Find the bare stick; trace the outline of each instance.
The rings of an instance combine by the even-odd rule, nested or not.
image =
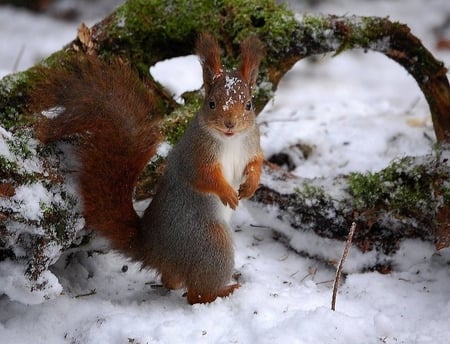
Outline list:
[[[25,45],[22,45],[20,50],[17,56],[12,69],[12,72],[17,72],[19,65],[21,59],[25,50]]]
[[[334,312],[335,311],[336,299],[337,293],[341,278],[344,261],[346,260],[352,241],[353,236],[356,228],[356,224],[354,221],[351,226],[345,246],[341,259],[338,266],[334,282],[333,289],[331,308]]]

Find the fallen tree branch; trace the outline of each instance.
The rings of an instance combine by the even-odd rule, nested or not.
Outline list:
[[[450,166],[447,155],[438,153],[424,157],[398,159],[382,170],[374,173],[354,173],[333,180],[334,192],[337,196],[330,194],[329,180],[297,178],[267,165],[261,185],[252,200],[262,207],[275,208],[276,212],[270,211],[271,217],[278,216],[295,231],[314,234],[323,238],[345,241],[347,236],[346,228],[350,227],[352,222],[356,222],[358,229],[353,239],[353,243],[362,252],[376,251],[384,255],[391,255],[396,252],[401,242],[406,239],[419,239],[435,243],[437,248],[448,247],[450,232],[448,228],[449,218],[440,218],[441,209],[448,209],[450,202],[450,186],[442,180],[450,180]],[[295,251],[304,251],[308,254],[314,256],[313,248],[294,246]]]
[[[450,89],[448,80],[446,75],[447,69],[441,61],[436,60],[433,56],[423,45],[419,38],[413,35],[407,25],[396,22],[392,22],[387,18],[365,17],[344,17],[330,16],[321,19],[305,17],[299,26],[301,31],[299,38],[301,44],[292,46],[292,55],[302,58],[308,56],[330,52],[337,54],[346,50],[358,48],[379,52],[390,58],[404,67],[416,81],[423,93],[430,108],[437,141],[443,144],[450,142]],[[314,32],[311,28],[317,25],[318,20],[323,29],[319,39],[311,39]]]

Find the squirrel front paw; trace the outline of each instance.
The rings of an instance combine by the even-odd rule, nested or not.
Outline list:
[[[255,192],[259,185],[259,180],[255,180],[254,178],[250,178],[240,185],[239,192],[239,199],[248,198],[250,198]]]
[[[262,162],[263,160],[261,156],[258,156],[246,166],[244,173],[245,177],[245,181],[240,185],[239,190],[239,199],[250,198],[255,192],[259,185],[260,178],[262,169]]]
[[[235,210],[238,205],[239,201],[238,193],[232,189],[230,187],[230,190],[226,193],[219,195],[219,197],[222,202],[225,206],[229,205],[231,209]]]

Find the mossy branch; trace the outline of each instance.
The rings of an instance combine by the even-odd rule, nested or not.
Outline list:
[[[387,18],[347,16],[306,16],[298,18],[284,6],[276,4],[273,0],[229,0],[194,2],[186,0],[154,1],[131,0],[122,5],[112,14],[91,28],[81,26],[76,39],[67,45],[65,49],[54,54],[43,62],[48,65],[62,62],[67,54],[80,51],[107,59],[121,59],[135,65],[156,96],[161,112],[167,114],[177,108],[161,87],[152,80],[148,72],[149,67],[159,61],[173,57],[192,54],[195,40],[200,31],[210,31],[218,37],[225,54],[225,64],[230,67],[235,65],[240,41],[246,36],[256,34],[267,46],[267,57],[261,68],[255,103],[259,111],[270,100],[280,80],[293,64],[305,57],[333,52],[337,55],[345,50],[362,49],[380,52],[402,65],[415,79],[422,91],[430,107],[437,140],[442,143],[450,141],[450,89],[443,63],[435,59],[406,25],[391,21]],[[28,86],[33,83],[32,69],[17,79],[19,88],[12,86],[6,94],[4,82],[0,95],[0,120],[4,122],[6,115],[18,119],[17,111],[26,113],[25,106]]]
[[[242,2],[233,0],[220,2],[211,8],[208,3],[195,5],[181,1],[176,1],[179,11],[167,12],[167,4],[161,2],[157,5],[144,5],[138,1],[131,1],[129,5],[123,7],[110,17],[92,28],[93,46],[103,57],[111,54],[125,56],[137,65],[145,65],[144,70],[157,61],[176,56],[192,53],[193,42],[198,33],[204,30],[212,31],[218,36],[232,62],[238,51],[238,44],[246,35],[257,34],[267,46],[267,59],[262,68],[259,85],[265,85],[257,91],[257,110],[262,109],[276,88],[280,80],[293,64],[303,58],[314,55],[335,52],[335,56],[345,50],[361,49],[379,52],[394,60],[402,66],[413,76],[429,104],[437,140],[441,143],[450,142],[450,86],[446,76],[447,70],[442,62],[435,59],[416,36],[411,33],[407,25],[391,21],[387,18],[370,17],[306,16],[299,20],[283,6],[277,6],[271,0]],[[72,49],[87,49],[79,39],[73,42]],[[155,13],[165,13],[163,17],[159,16],[155,19]],[[187,18],[185,12],[194,15]],[[130,22],[127,26],[118,24]],[[267,80],[272,85],[268,89]],[[180,30],[180,21],[184,25]]]
[[[390,166],[376,173],[353,173],[346,177],[333,179],[334,194],[341,195],[337,198],[331,195],[327,188],[329,181],[318,179],[313,180],[297,178],[287,175],[280,175],[280,171],[269,168],[266,169],[266,177],[279,182],[267,182],[268,185],[280,184],[280,190],[292,189],[288,194],[263,185],[256,193],[253,200],[262,205],[275,206],[279,211],[279,216],[295,230],[302,232],[313,232],[320,237],[342,241],[346,240],[348,229],[355,220],[358,229],[354,235],[353,242],[362,252],[375,251],[389,255],[396,252],[402,240],[414,238],[432,242],[436,244],[437,249],[450,246],[449,217],[445,218],[440,213],[450,208],[450,184],[441,182],[450,179],[450,167],[447,157],[439,152],[416,158],[408,157],[393,161]]]
[[[450,143],[450,89],[448,80],[446,75],[447,69],[441,61],[436,60],[417,37],[413,35],[407,25],[396,22],[391,22],[388,18],[368,17],[345,17],[329,16],[323,18],[319,17],[305,16],[299,23],[294,33],[295,38],[291,42],[287,55],[296,60],[308,56],[333,52],[337,55],[343,51],[357,48],[381,53],[397,62],[411,74],[422,91],[429,105],[436,135],[437,141],[441,143]]]

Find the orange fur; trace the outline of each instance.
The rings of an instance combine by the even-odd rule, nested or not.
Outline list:
[[[187,294],[187,299],[189,304],[204,303],[211,303],[219,297],[226,297],[233,293],[237,289],[241,286],[237,283],[226,286],[222,289],[217,292],[213,293],[203,293],[192,289],[188,289]]]
[[[87,225],[109,239],[113,247],[134,257],[136,253],[139,219],[133,207],[132,196],[139,175],[155,151],[160,138],[159,127],[159,119],[150,117],[152,106],[151,97],[134,71],[128,66],[117,62],[109,64],[94,57],[75,56],[58,69],[38,68],[39,80],[32,91],[32,110],[62,106],[66,110],[56,117],[50,119],[42,116],[35,126],[36,135],[42,142],[47,143],[77,134],[80,139],[76,147],[76,153],[82,167],[79,172],[79,187],[83,202],[83,212]]]
[[[263,157],[261,154],[249,163],[247,165],[244,171],[245,177],[245,181],[241,185],[239,189],[239,197],[240,199],[244,198],[248,198],[252,196],[258,187],[262,170]]]
[[[196,43],[196,53],[200,58],[203,69],[203,73],[204,85],[207,92],[209,87],[217,77],[223,73],[223,71],[220,59],[220,48],[217,41],[211,34],[207,33],[201,33]]]
[[[257,74],[260,63],[264,55],[264,47],[261,41],[255,36],[251,36],[244,40],[241,44],[241,60],[240,71],[243,78],[245,80],[249,83],[250,86],[253,86],[256,81]]]
[[[177,289],[181,289],[184,285],[183,279],[178,276],[175,274],[177,270],[176,267],[170,267],[166,266],[164,270],[166,271],[161,275],[161,279],[162,283],[166,288],[175,290]]]
[[[196,174],[195,179],[192,186],[201,192],[213,193],[217,195],[225,205],[229,205],[233,209],[237,208],[238,200],[238,195],[236,191],[231,187],[225,179],[222,173],[221,166],[218,162],[214,163],[203,163],[202,164],[200,160],[199,163],[196,167]]]

